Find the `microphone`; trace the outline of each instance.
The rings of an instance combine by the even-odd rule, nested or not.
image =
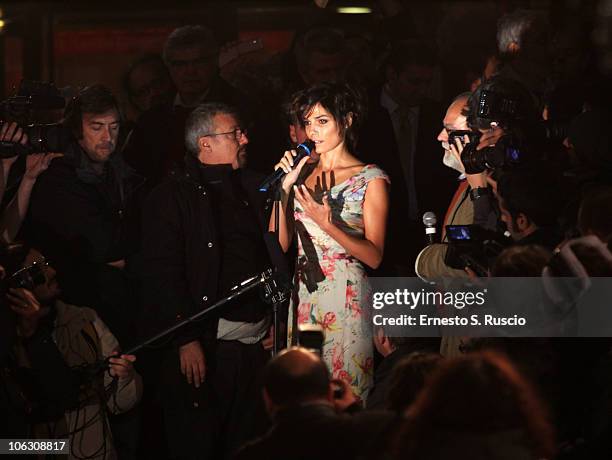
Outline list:
[[[436,239],[436,234],[437,230],[436,229],[437,219],[436,215],[432,212],[426,212],[423,216],[422,220],[425,227],[425,232],[428,245],[434,244]]]
[[[272,173],[272,174],[268,176],[260,186],[259,189],[260,192],[266,192],[278,182],[286,175],[282,168],[279,168]],[[303,143],[299,144],[295,149],[297,154],[293,160],[295,166],[300,161],[306,156],[310,156],[315,146],[314,141],[308,140]]]

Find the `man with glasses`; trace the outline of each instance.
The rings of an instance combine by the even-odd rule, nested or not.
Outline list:
[[[235,109],[222,103],[206,103],[196,108],[186,121],[185,142],[188,151],[182,169],[175,171],[150,194],[143,210],[143,326],[147,335],[188,317],[226,296],[232,287],[269,267],[269,262],[263,238],[266,227],[263,214],[264,198],[257,190],[262,178],[257,174],[245,169],[248,138]],[[261,340],[268,334],[270,320],[256,291],[235,299],[213,314],[178,331],[163,350],[158,351],[161,370],[160,389],[170,458],[224,458],[255,433],[252,425],[261,424],[256,412],[259,400],[254,380],[268,357]]]
[[[221,102],[237,106],[243,105],[246,98],[221,78],[218,71],[218,61],[219,47],[211,30],[201,26],[191,25],[175,29],[168,37],[163,50],[163,60],[177,91],[172,102],[152,108],[142,114],[132,134],[126,153],[127,160],[133,167],[147,178],[152,187],[160,182],[168,171],[181,162],[185,152],[183,135],[185,127],[185,122],[190,112],[198,105],[207,102]]]

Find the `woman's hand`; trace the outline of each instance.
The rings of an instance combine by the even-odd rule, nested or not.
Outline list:
[[[285,177],[283,178],[282,185],[283,191],[288,195],[292,187],[295,184],[304,165],[308,160],[309,156],[305,156],[294,168],[294,158],[297,154],[295,150],[286,151],[284,155],[274,168],[276,170],[280,168],[286,173]]]
[[[300,204],[304,210],[305,214],[324,230],[332,223],[332,215],[328,200],[328,192],[323,193],[322,204],[317,203],[314,199],[305,185],[300,186],[294,186],[295,198]]]

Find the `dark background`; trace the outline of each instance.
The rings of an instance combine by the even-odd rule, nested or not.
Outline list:
[[[163,1],[158,0],[56,1],[36,2],[16,1],[1,1],[0,60],[3,64],[0,74],[0,97],[11,95],[22,78],[55,82],[59,86],[81,86],[95,82],[104,83],[121,96],[120,78],[130,61],[146,52],[160,52],[164,39],[172,29],[180,25],[201,23],[214,30],[220,43],[257,38],[261,39],[264,49],[252,54],[248,59],[264,61],[289,47],[295,31],[319,24],[330,25],[357,33],[365,30],[375,39],[380,26],[381,12],[379,1],[347,1],[331,0],[325,9],[317,7],[313,0],[241,1],[224,1],[210,2],[185,0]],[[601,21],[598,15],[605,14],[607,1],[586,0],[478,1],[448,1],[434,0],[420,1],[396,0],[409,13],[409,20],[402,33],[435,39],[447,22],[464,17],[472,22],[466,27],[475,33],[478,26],[490,31],[495,22],[483,18],[494,18],[517,7],[531,8],[548,12],[552,22],[586,19],[594,24]],[[338,14],[337,7],[348,6],[370,6],[371,14]],[[475,18],[470,11],[477,11],[479,17]],[[599,36],[607,36],[607,28]],[[221,69],[226,73],[232,69]]]

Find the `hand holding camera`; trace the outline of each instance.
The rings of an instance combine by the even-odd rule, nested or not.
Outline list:
[[[27,179],[31,181],[35,181],[41,173],[47,170],[52,160],[63,156],[63,153],[38,153],[36,154],[28,155],[26,159],[26,169],[24,175],[24,179]]]
[[[345,380],[339,379],[333,379],[330,383],[334,389],[334,401],[333,401],[336,411],[341,412],[345,411],[346,409],[359,401],[355,395],[350,385]]]
[[[0,130],[0,143],[3,145],[14,145],[16,144],[24,146],[28,143],[28,137],[16,122],[2,124]],[[3,170],[6,174],[18,157],[18,153],[16,150],[14,155],[9,157],[2,157],[2,163]]]
[[[31,337],[36,331],[41,314],[41,305],[31,291],[24,288],[10,288],[6,295],[9,303],[9,307],[19,316],[19,332],[22,337]]]

